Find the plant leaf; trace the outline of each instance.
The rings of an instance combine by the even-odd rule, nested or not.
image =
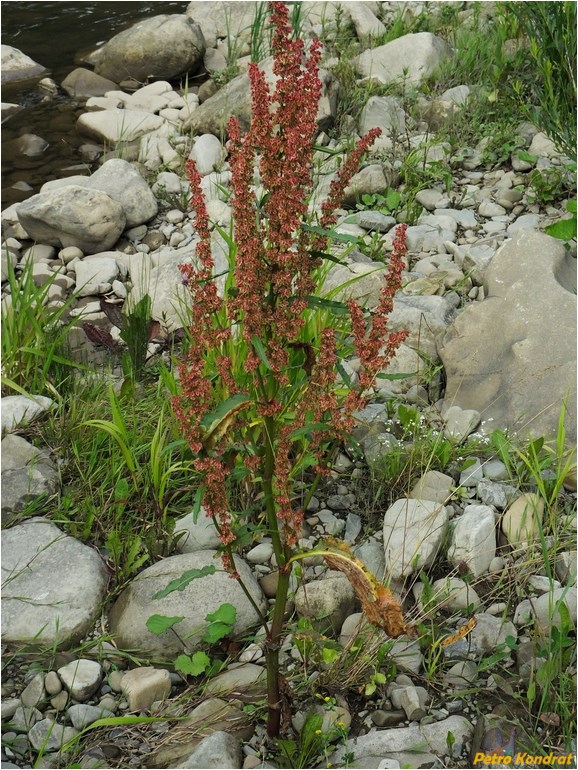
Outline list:
[[[207,576],[215,573],[217,568],[213,565],[206,565],[200,569],[195,568],[186,571],[178,578],[172,581],[164,588],[154,594],[152,599],[161,599],[165,597],[176,590],[183,591],[193,580]]]
[[[379,372],[375,377],[379,379],[390,380],[398,380],[416,376],[417,372],[409,373],[395,373]]]
[[[123,350],[123,346],[113,338],[108,330],[89,322],[83,322],[81,325],[88,339],[94,344],[105,347],[114,352],[120,352]]]
[[[330,253],[316,250],[312,250],[308,252],[312,258],[318,259],[322,259],[330,261],[340,265],[344,264],[343,263],[342,259],[335,256]]]
[[[327,647],[323,647],[322,652],[322,660],[326,665],[330,665],[334,663],[340,656],[340,654],[338,650]]]
[[[148,630],[156,635],[160,635],[165,632],[184,619],[184,616],[168,616],[153,614],[147,619],[146,624]]]
[[[124,318],[120,305],[107,302],[104,298],[100,298],[100,309],[106,316],[112,325],[121,329],[123,328]]]
[[[359,238],[350,234],[336,232],[332,230],[328,230],[319,226],[302,225],[302,229],[308,232],[314,233],[328,238],[331,240],[347,243],[352,243],[356,244],[359,242]]]
[[[212,449],[221,437],[225,434],[236,414],[244,408],[251,401],[246,394],[236,394],[223,402],[213,411],[205,415],[202,419],[200,423],[205,432],[205,436],[203,442],[203,446],[208,450]]]
[[[186,675],[194,676],[198,676],[206,672],[211,663],[210,659],[204,651],[197,651],[191,656],[184,655],[179,655],[174,662],[174,668]]]
[[[340,571],[346,575],[361,604],[362,610],[369,622],[385,630],[390,637],[396,638],[404,634],[410,637],[416,636],[416,628],[406,623],[401,606],[395,598],[392,592],[375,577],[360,560],[353,556],[349,547],[344,543],[331,538],[326,538],[327,550],[321,551],[320,555],[324,558],[329,568]]]
[[[320,297],[318,297],[311,295],[306,296],[307,306],[311,308],[319,308],[328,310],[335,315],[348,315],[349,311],[347,305],[344,303]]]
[[[214,644],[231,632],[231,625],[220,622],[213,622],[203,631],[202,640],[209,644],[209,645]]]
[[[267,357],[265,348],[262,342],[258,336],[254,335],[251,340],[253,346],[259,357],[268,370],[271,370],[271,367]]]
[[[544,228],[547,234],[560,240],[568,241],[575,237],[577,233],[577,224],[575,218],[569,218],[554,223]]]
[[[519,150],[517,153],[518,158],[523,161],[529,163],[536,163],[539,157],[524,150]]]
[[[205,618],[208,622],[218,622],[230,625],[232,626],[236,622],[237,610],[231,603],[224,603],[213,613],[207,614]]]

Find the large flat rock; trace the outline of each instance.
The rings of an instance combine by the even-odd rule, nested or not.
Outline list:
[[[3,532],[2,540],[2,603],[2,642],[9,644],[29,644],[64,647],[77,643],[91,630],[100,610],[105,594],[107,579],[103,561],[94,550],[62,532],[57,526],[43,518],[36,517]]]
[[[176,655],[183,651],[184,639],[189,650],[194,648],[207,623],[205,619],[207,614],[215,612],[223,603],[229,603],[236,607],[237,615],[233,633],[242,634],[258,622],[257,613],[237,582],[227,574],[214,550],[202,550],[169,557],[149,567],[139,574],[122,593],[112,608],[109,616],[110,628],[120,648],[136,650],[141,654],[165,658]],[[160,599],[153,599],[154,595],[188,570],[201,568],[212,564],[218,570],[213,574],[192,580],[183,590],[177,590]],[[264,598],[260,588],[249,567],[241,558],[235,556],[235,566],[257,605],[263,610]],[[170,630],[160,635],[153,634],[146,627],[147,619],[154,614],[172,617],[180,616],[184,619],[175,625],[178,636]]]
[[[570,439],[576,439],[576,260],[567,253],[562,242],[537,231],[525,230],[517,233],[498,250],[484,273],[485,301],[470,305],[456,317],[444,336],[439,351],[447,376],[445,407],[457,405],[465,409],[476,409],[482,416],[482,431],[489,434],[494,428],[510,429],[524,438],[543,435],[553,437],[564,400],[568,398],[566,428]]]

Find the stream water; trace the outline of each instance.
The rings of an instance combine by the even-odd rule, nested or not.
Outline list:
[[[50,70],[47,74],[59,84],[74,67],[82,66],[82,56],[124,29],[142,19],[153,15],[185,12],[188,2],[67,2],[20,2],[13,0],[0,3],[1,11],[0,23],[3,44],[14,46]],[[62,94],[48,98],[35,81],[3,86],[2,101],[24,105],[25,109],[2,126],[2,207],[26,198],[37,192],[44,181],[77,173],[86,173],[86,167],[78,152],[78,147],[87,140],[77,134],[75,127],[76,120],[83,110],[81,105]],[[49,147],[40,157],[28,158],[15,149],[14,140],[26,133],[37,134],[49,143]],[[33,189],[20,189],[23,183]]]

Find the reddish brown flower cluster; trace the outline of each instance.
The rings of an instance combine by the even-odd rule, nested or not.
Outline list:
[[[291,499],[296,431],[311,426],[308,451],[320,461],[327,434],[319,425],[341,431],[346,425],[335,388],[335,333],[330,327],[320,331],[316,340],[308,339],[305,327],[308,296],[315,293],[314,271],[319,264],[311,255],[312,248],[319,248],[319,237],[302,228],[308,217],[308,200],[312,190],[313,142],[317,132],[316,116],[322,87],[318,75],[320,44],[314,40],[306,57],[302,40],[292,39],[286,4],[269,3],[274,31],[272,43],[276,81],[272,94],[258,64],[250,65],[252,116],[249,132],[243,135],[235,117],[228,124],[232,178],[235,256],[232,290],[221,299],[214,281],[208,218],[197,169],[191,161],[187,166],[199,241],[195,264],[181,266],[192,295],[191,343],[181,367],[181,393],[175,401],[175,412],[197,458],[195,467],[203,474],[205,489],[204,503],[209,515],[215,518],[223,545],[233,543],[235,526],[228,508],[226,485],[233,446],[256,479],[270,478],[276,512],[286,546],[295,543],[302,521],[302,512],[293,508]],[[364,389],[375,375],[376,368],[390,360],[404,333],[390,333],[381,352],[393,296],[398,287],[402,250],[399,242],[391,259],[385,287],[367,337],[362,310],[352,303],[353,332],[363,366],[361,384]],[[358,143],[333,182],[319,221],[324,228],[335,222],[334,211],[362,156],[379,132],[375,128]],[[228,429],[208,449],[203,418],[224,401],[237,393],[247,393],[250,403],[231,419]],[[257,200],[254,187],[256,163],[263,196]]]
[[[361,362],[361,370],[359,374],[360,387],[362,391],[371,386],[377,373],[387,367],[399,346],[407,336],[407,331],[403,330],[388,332],[388,319],[393,309],[394,296],[401,286],[401,275],[404,265],[403,258],[407,251],[406,238],[407,224],[401,224],[396,227],[396,232],[393,242],[393,248],[385,278],[385,282],[381,290],[379,303],[371,316],[371,325],[368,333],[366,333],[366,324],[361,307],[352,300],[348,301],[356,350]]]

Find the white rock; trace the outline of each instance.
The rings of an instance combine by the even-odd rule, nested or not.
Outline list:
[[[136,650],[149,656],[161,656],[165,657],[182,653],[184,643],[190,651],[201,643],[200,637],[206,625],[206,616],[219,608],[221,604],[228,603],[237,608],[236,622],[231,632],[235,635],[243,634],[258,622],[257,612],[238,584],[222,569],[214,550],[204,550],[168,557],[147,568],[137,576],[119,596],[109,614],[110,628],[119,646]],[[262,609],[265,605],[263,594],[249,566],[239,557],[235,557],[235,566],[252,597],[255,604]],[[177,590],[157,600],[152,597],[188,570],[200,570],[214,566],[216,571],[193,580],[182,590]],[[153,614],[160,614],[172,617],[178,616],[184,618],[175,627],[180,637],[169,631],[157,635],[150,632],[146,626],[147,618]]]
[[[526,493],[519,496],[508,508],[502,519],[502,529],[511,545],[518,546],[523,543],[531,542],[539,537],[542,522],[545,508],[543,499],[536,493]]]
[[[273,545],[269,542],[265,542],[259,544],[251,549],[245,556],[248,562],[254,564],[265,564],[269,562],[273,554]]]
[[[517,632],[514,624],[510,621],[495,617],[484,612],[477,615],[477,624],[470,634],[470,639],[472,644],[480,654],[492,654],[500,644],[504,643],[507,637],[513,637],[516,641],[517,637]]]
[[[108,109],[95,112],[91,112],[81,115],[77,122],[77,128],[80,133],[103,142],[112,147],[116,146],[120,142],[124,143],[134,141],[149,133],[157,130],[166,123],[161,117],[141,110],[129,111],[122,109]]]
[[[75,700],[82,701],[86,700],[94,694],[100,685],[103,675],[103,671],[99,663],[96,661],[85,659],[76,659],[58,669],[57,673],[68,691]]]
[[[30,422],[44,413],[53,406],[53,400],[45,396],[28,396],[18,395],[16,396],[6,396],[1,399],[1,425],[2,435],[10,432]]]
[[[118,274],[118,266],[114,258],[102,257],[93,257],[78,262],[75,269],[76,275],[76,285],[79,296],[88,296],[94,293],[92,285],[105,283],[110,284],[115,280]]]
[[[217,137],[211,134],[203,134],[197,138],[189,155],[190,160],[194,160],[200,175],[205,176],[214,171],[219,171],[225,156],[225,150]]]
[[[458,578],[447,577],[434,581],[433,586],[433,595],[432,600],[436,609],[446,607],[452,610],[465,610],[468,608],[478,609],[481,605],[480,599],[474,588],[470,586],[462,580]]]
[[[402,752],[403,764],[407,763],[411,767],[416,761],[416,747],[420,747],[422,757],[425,752],[430,763],[429,752],[437,756],[446,756],[448,752],[447,737],[449,733],[464,740],[470,740],[474,730],[473,725],[462,716],[453,715],[443,720],[430,724],[413,724],[408,727],[392,728],[381,730],[373,730],[362,736],[348,739],[329,759],[333,766],[340,766],[346,754],[353,755],[358,767],[374,767],[378,765],[377,760],[392,754],[396,757]]]
[[[39,193],[18,204],[18,217],[32,239],[45,243],[64,247],[76,246],[86,253],[92,253],[108,249],[116,243],[126,224],[126,216],[121,205],[115,200],[100,190],[87,189],[83,186],[71,184]]]
[[[39,78],[46,71],[45,67],[39,64],[26,55],[21,51],[13,46],[1,44],[1,83],[15,82],[25,80],[32,78]]]
[[[114,717],[114,712],[100,706],[96,706],[87,704],[74,704],[67,709],[67,714],[74,727],[78,730],[84,729],[97,720]]]
[[[165,669],[159,669],[152,667],[139,667],[126,672],[121,681],[121,690],[127,698],[130,711],[142,711],[149,708],[156,701],[163,701],[169,696],[171,688],[171,681],[169,671]]]
[[[34,724],[27,734],[31,745],[36,751],[51,752],[57,751],[61,749],[63,745],[70,741],[78,735],[78,731],[72,727],[66,727],[60,724],[56,723],[50,718],[46,718]]]
[[[449,509],[442,505],[429,500],[399,499],[387,510],[384,518],[383,537],[386,565],[386,573],[393,579],[405,577],[424,566],[431,564],[443,541],[449,518]]]
[[[577,592],[576,587],[566,587],[564,588],[556,588],[549,592],[542,595],[535,599],[531,600],[531,610],[537,626],[541,634],[545,634],[550,635],[552,627],[557,627],[560,631],[564,628],[559,608],[559,604],[564,604],[569,614],[572,627],[576,628],[577,614]]]
[[[185,761],[175,766],[179,768],[241,768],[241,740],[234,735],[223,731],[216,731],[200,740],[198,744],[185,760]]]
[[[428,32],[419,32],[405,35],[386,44],[363,52],[357,59],[355,63],[358,71],[361,75],[383,85],[399,80],[412,84],[418,83],[423,79],[428,77],[443,60],[447,58],[450,52],[450,47],[440,38]]]
[[[76,643],[91,630],[100,610],[107,581],[102,560],[95,551],[71,537],[66,536],[58,527],[42,518],[32,518],[5,531],[2,540],[2,579],[5,585],[2,601],[2,637],[4,642],[17,644],[34,639],[36,643],[56,646]]]
[[[218,533],[212,519],[206,513],[202,505],[196,517],[191,513],[187,514],[176,521],[174,530],[175,536],[180,535],[177,545],[177,551],[181,553],[190,553],[196,551],[207,549],[216,548],[220,542]]]
[[[298,588],[295,597],[295,608],[299,616],[309,618],[317,625],[326,629],[331,628],[335,633],[339,632],[346,617],[350,615],[354,609],[355,597],[353,590],[345,575],[331,571],[326,578],[314,580]]]
[[[477,577],[487,572],[496,550],[495,518],[493,510],[489,506],[481,505],[468,505],[458,520],[452,536],[452,541],[447,555],[455,567],[462,561],[466,563],[471,573]]]
[[[409,497],[417,499],[422,499],[429,500],[440,503],[444,503],[448,501],[454,484],[453,478],[438,471],[427,471],[419,480],[411,491]]]

